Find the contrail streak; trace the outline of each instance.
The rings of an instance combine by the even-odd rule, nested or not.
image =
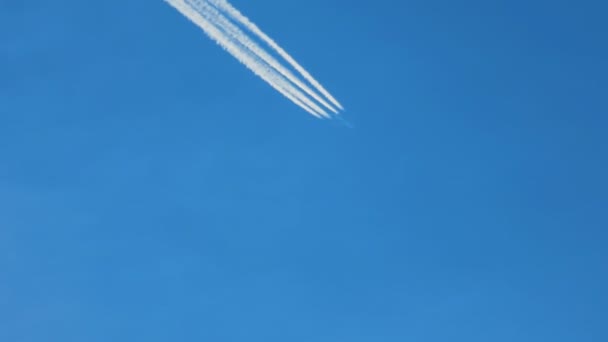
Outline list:
[[[268,69],[269,66],[276,70],[278,68],[282,69],[286,73],[290,73],[286,69],[253,41],[248,37],[236,26],[229,21],[226,17],[209,5],[203,2],[194,0],[184,0],[184,2],[223,32],[226,37],[241,46],[242,52],[257,60],[261,68],[265,68],[268,72],[272,73],[277,80],[281,84],[294,96],[325,117],[330,116],[314,102],[291,84],[290,82],[303,85],[294,75],[291,79],[282,72],[280,76],[273,70]],[[337,111],[311,90],[308,88],[309,95],[328,107],[337,114]],[[290,81],[285,80],[286,76]]]
[[[291,64],[293,68],[299,72],[303,77],[336,106],[341,109],[344,109],[342,105],[317,81],[298,63],[282,48],[271,38],[262,31],[257,25],[252,22],[237,9],[232,6],[227,0],[206,0],[218,8],[226,12],[231,17],[239,22],[245,27],[255,34],[272,48],[282,57]]]
[[[216,42],[254,73],[265,81],[276,90],[309,113],[319,118],[328,117],[328,115],[305,96],[297,91],[297,89],[283,79],[278,75],[265,67],[259,60],[246,53],[245,50],[234,42],[216,26],[198,12],[196,11],[182,0],[164,0],[180,12],[203,30],[210,38]],[[301,96],[297,96],[298,92]]]
[[[210,17],[209,19],[224,30],[232,39],[236,40],[286,78],[327,108],[337,114],[339,113],[334,107],[329,104],[320,96],[302,82],[286,68],[248,36],[236,25],[231,22],[206,0],[187,0],[187,3],[191,4],[200,14],[208,13]]]

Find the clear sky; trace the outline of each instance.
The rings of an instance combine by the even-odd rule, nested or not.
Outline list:
[[[319,121],[286,100],[214,44],[196,27],[161,0],[89,1],[0,1],[0,342],[253,341],[273,342],[608,341],[608,249],[608,136],[608,55],[606,1],[356,0],[232,0],[234,4],[281,44],[343,103],[352,129],[333,121]]]

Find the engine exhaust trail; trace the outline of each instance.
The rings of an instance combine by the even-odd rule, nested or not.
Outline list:
[[[294,87],[286,82],[281,82],[273,72],[264,67],[261,63],[251,56],[246,53],[243,49],[233,42],[218,28],[182,0],[164,0],[168,3],[199,27],[213,40],[259,77],[268,83],[273,88],[297,105],[312,115],[319,118],[328,117],[328,114],[322,110],[315,109],[316,105],[311,101],[303,101],[294,94]]]
[[[291,56],[271,38],[263,32],[260,28],[226,0],[206,0],[225,12],[244,26],[266,43],[272,48],[296,70],[311,84],[331,102],[337,107],[344,111],[344,108],[324,87]]]

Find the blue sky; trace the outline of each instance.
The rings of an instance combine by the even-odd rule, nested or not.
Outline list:
[[[608,341],[607,253],[608,153],[606,92],[608,88],[607,5],[599,1],[452,1],[232,0],[233,4],[256,22],[294,56],[345,105],[352,129],[335,122],[316,120],[271,89],[204,36],[202,32],[161,0],[101,1],[0,1],[0,340],[15,342],[46,341],[332,341]]]

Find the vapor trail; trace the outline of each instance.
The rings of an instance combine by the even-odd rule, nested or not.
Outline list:
[[[252,22],[237,9],[232,6],[227,0],[206,0],[225,12],[234,19],[239,22],[245,27],[255,34],[272,48],[282,57],[291,64],[293,68],[299,72],[303,77],[336,106],[341,109],[344,109],[342,105],[317,81],[293,58],[271,38],[262,31],[257,25]]]
[[[317,106],[304,95],[299,92],[295,87],[282,78],[282,76],[266,68],[262,62],[248,54],[216,26],[182,0],[164,0],[180,12],[203,30],[210,38],[216,42],[259,77],[265,81],[276,90],[309,113],[319,118],[324,116],[328,117],[327,113]]]
[[[280,75],[276,73],[277,68],[281,68],[288,73],[290,72],[284,68],[265,51],[252,40],[248,37],[236,26],[229,21],[226,17],[204,1],[190,0],[184,0],[184,3],[189,6],[217,28],[231,41],[238,45],[241,52],[256,60],[259,67],[266,69],[269,73],[273,75],[273,79],[278,82],[289,92],[294,96],[320,114],[328,118],[329,116],[326,111],[318,106],[317,104],[295,87],[292,83],[296,83],[302,84],[293,74],[291,79],[286,80],[284,74]],[[315,93],[309,89],[311,96],[323,103],[328,104]],[[337,113],[333,107],[329,106],[330,109]],[[274,60],[274,65],[269,64]],[[272,58],[272,61],[267,60]]]
[[[209,20],[218,26],[234,40],[236,40],[248,49],[266,63],[317,101],[338,115],[338,111],[333,106],[329,104],[320,96],[306,85],[272,56],[262,48],[252,39],[241,30],[238,26],[234,24],[214,7],[210,5],[208,0],[185,0],[202,15],[207,14]]]

